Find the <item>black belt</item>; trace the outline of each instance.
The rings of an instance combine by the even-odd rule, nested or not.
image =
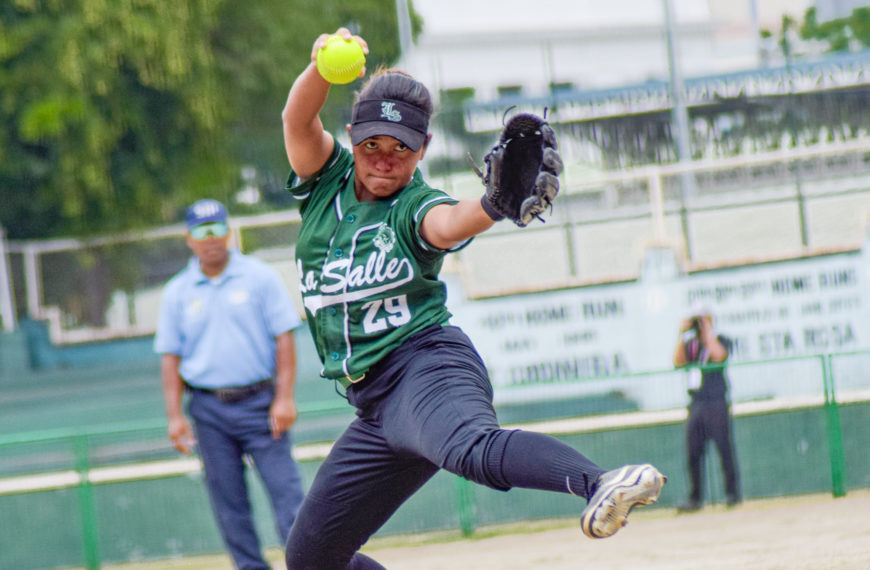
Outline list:
[[[190,391],[211,394],[224,403],[236,403],[245,400],[271,388],[273,385],[272,379],[266,379],[249,385],[233,387],[220,388],[210,389],[193,386],[185,383],[185,387]]]

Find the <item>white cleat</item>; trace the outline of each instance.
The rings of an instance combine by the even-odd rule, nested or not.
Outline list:
[[[589,538],[605,538],[611,536],[627,524],[627,516],[634,507],[648,505],[656,502],[667,479],[653,466],[649,464],[628,465],[618,469],[606,472],[600,476],[598,487],[581,515],[581,529]]]

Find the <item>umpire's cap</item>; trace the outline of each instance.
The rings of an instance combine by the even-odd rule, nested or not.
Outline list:
[[[226,222],[228,218],[227,210],[222,203],[212,199],[202,199],[190,206],[186,215],[186,224],[188,229],[201,224],[211,222]]]

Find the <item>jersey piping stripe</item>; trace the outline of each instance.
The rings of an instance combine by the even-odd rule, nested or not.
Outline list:
[[[297,175],[293,172],[293,176],[289,184],[289,190],[295,199],[302,201],[306,200],[310,196],[311,192],[310,188],[306,193],[300,194],[294,194],[293,190],[304,184],[304,181]],[[315,181],[319,180],[319,176]]]
[[[311,295],[307,296],[303,296],[303,305],[315,316],[317,311],[325,307],[343,302],[338,297],[342,295],[328,296],[330,298],[336,298],[334,302],[323,303],[323,295]],[[334,200],[334,207],[337,218],[341,220],[342,218],[340,202],[340,194],[338,194]],[[326,251],[326,259],[324,259],[324,265],[328,259],[329,251],[331,251],[338,228],[336,226],[336,230],[330,238]],[[300,264],[299,270],[301,275],[302,268]]]
[[[322,173],[329,170],[338,160],[340,156],[340,153],[335,153],[333,160],[328,165],[321,169],[320,173],[314,179],[310,189],[303,194],[294,195],[295,199],[302,201],[306,199],[310,196],[311,192],[322,177]],[[297,176],[294,172],[290,190],[292,194],[293,188],[300,186],[306,181]],[[348,173],[345,174],[344,179],[346,181],[352,169],[348,169]]]
[[[419,218],[422,212],[429,204],[452,200],[448,196],[434,198],[425,202],[419,207],[414,216],[414,220],[415,224],[419,223]]]
[[[337,219],[339,220],[339,222],[343,220],[343,214],[341,208],[341,192],[338,192],[334,201],[334,207]],[[333,239],[335,235],[333,232]],[[330,240],[330,246],[332,241]],[[337,232],[337,227],[336,230]]]
[[[353,352],[350,336],[350,323],[348,307],[348,300],[344,298],[344,321],[343,325],[344,331],[346,349],[346,357],[342,363],[342,369],[345,375],[349,377],[351,373],[348,367],[349,360],[351,359]],[[348,281],[347,277],[353,265],[359,237],[362,233],[376,229],[381,224],[372,224],[374,225],[364,226],[354,233],[350,254],[349,254],[351,262],[348,266],[348,271],[344,283],[343,297],[348,297],[347,291]],[[386,284],[374,289],[379,289],[392,288],[396,286],[395,282]],[[368,291],[356,291],[356,295],[360,297],[368,296]],[[413,270],[409,272],[409,281],[413,276]]]
[[[417,231],[417,237],[418,245],[424,250],[430,252],[437,251],[435,252],[446,251],[450,252],[459,250],[471,241],[471,237],[446,250],[442,250],[434,247],[426,242],[421,235]],[[450,202],[454,200],[447,196],[434,198],[433,199],[423,203],[414,215],[415,226],[418,223],[419,217],[423,211],[429,205],[433,203],[444,202]]]
[[[321,295],[315,296],[303,297],[303,304],[311,313],[313,317],[317,312],[320,308],[324,308],[321,302]],[[341,194],[339,191],[334,200],[335,207],[334,207],[337,218],[342,220],[340,204],[340,198]],[[326,251],[326,255],[328,259],[328,252],[332,250],[332,246],[337,232],[337,226],[336,230],[330,238]],[[299,274],[302,275],[302,265],[300,259],[299,264]],[[321,370],[321,376],[325,378],[325,365]]]

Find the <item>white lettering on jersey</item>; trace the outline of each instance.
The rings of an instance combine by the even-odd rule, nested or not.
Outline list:
[[[315,273],[312,271],[305,273],[301,259],[297,259],[297,272],[300,278],[300,291],[303,295],[310,291],[316,290],[318,284]]]
[[[300,284],[300,288],[305,306],[312,314],[316,314],[319,309],[333,305],[358,301],[395,289],[411,281],[414,277],[413,266],[407,258],[393,258],[387,261],[384,249],[370,254],[364,264],[351,266],[351,261],[347,259],[336,260],[325,264],[321,274],[322,282],[319,283],[313,271],[303,273],[301,261],[298,261],[299,274],[304,276]],[[319,289],[320,294],[309,294]]]
[[[407,301],[407,295],[403,294],[395,297],[390,297],[383,300],[377,299],[366,303],[361,307],[365,312],[365,316],[363,320],[363,329],[366,334],[370,334],[387,329],[388,324],[394,327],[398,327],[410,322],[411,314]],[[385,318],[379,316],[382,305],[388,316]]]

